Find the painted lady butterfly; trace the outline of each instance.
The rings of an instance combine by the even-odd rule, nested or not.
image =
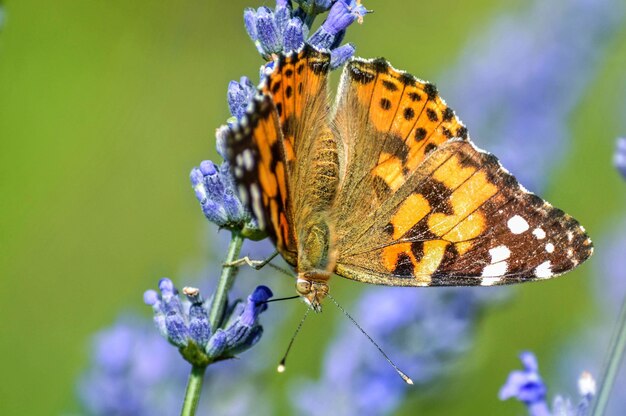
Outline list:
[[[393,68],[385,59],[352,59],[344,68],[334,108],[330,107],[328,93],[329,55],[306,45],[300,52],[278,57],[244,118],[227,132],[227,153],[242,200],[271,237],[281,255],[297,272],[296,290],[317,312],[329,289],[327,283],[332,274],[367,283],[397,286],[489,286],[547,279],[572,269],[592,255],[592,242],[576,220],[525,189],[500,164],[495,156],[477,149],[470,140],[466,128],[440,97],[435,86]]]

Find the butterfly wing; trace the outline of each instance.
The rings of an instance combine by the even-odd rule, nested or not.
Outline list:
[[[295,235],[292,225],[292,208],[289,196],[289,179],[283,137],[275,104],[270,95],[261,95],[253,99],[250,109],[240,122],[228,127],[226,139],[226,153],[233,172],[239,195],[243,203],[256,219],[260,228],[267,232],[281,254],[289,263],[294,264],[297,257]]]
[[[409,286],[488,285],[512,283],[551,277],[568,271],[591,255],[592,245],[581,226],[572,218],[526,190],[502,167],[494,156],[476,149],[468,139],[466,130],[454,114],[428,85],[392,68],[382,61],[356,61],[346,66],[337,111],[337,132],[344,144],[345,173],[336,205],[341,219],[337,224],[338,244],[337,274],[359,281],[379,284]],[[418,114],[410,97],[416,88],[422,91],[426,102],[418,117],[404,117]],[[426,130],[425,137],[417,141],[416,132]],[[362,127],[349,120],[359,118]],[[355,208],[355,204],[363,204],[364,208]],[[368,152],[367,157],[358,152]]]
[[[260,96],[254,99],[251,108],[240,122],[231,127],[226,141],[228,158],[232,165],[239,193],[249,210],[257,220],[261,228],[268,232],[281,255],[292,265],[296,265],[298,256],[298,225],[307,219],[300,218],[307,211],[303,207],[310,206],[312,192],[308,192],[306,181],[315,157],[315,147],[319,142],[317,133],[328,130],[328,117],[327,76],[330,66],[330,56],[306,45],[300,52],[278,56],[273,63],[273,67],[265,77],[259,89]]]

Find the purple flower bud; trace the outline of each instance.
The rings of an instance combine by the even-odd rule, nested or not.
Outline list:
[[[167,332],[167,337],[170,342],[175,345],[179,347],[183,347],[187,345],[189,337],[189,332],[182,315],[173,311],[168,312],[165,318],[165,324]]]
[[[248,8],[244,10],[244,22],[245,28],[248,34],[252,40],[256,42],[258,38],[257,30],[256,27],[257,23],[256,12],[253,8]]]
[[[194,191],[206,218],[220,227],[242,230],[247,238],[262,238],[256,234],[260,232],[257,225],[245,209],[238,196],[228,163],[224,162],[219,167],[210,161],[202,161],[199,168],[191,169],[190,178]],[[218,138],[226,139],[225,134],[227,127],[218,130]],[[223,147],[223,143],[218,143],[218,147]]]
[[[514,397],[523,402],[528,408],[530,414],[534,416],[549,416],[550,412],[545,400],[547,389],[538,372],[538,366],[536,358],[532,352],[525,352],[520,355],[520,359],[524,367],[522,371],[518,370],[511,372],[504,386],[500,389],[499,398],[503,400]]]
[[[189,314],[189,334],[192,340],[198,345],[204,348],[210,338],[211,330],[207,312],[203,305],[203,300],[199,293],[199,289],[189,288],[184,288],[183,291],[191,303]]]
[[[162,278],[159,282],[159,289],[161,292],[163,297],[169,297],[177,295],[178,292],[173,283],[169,278]]]
[[[282,50],[282,45],[280,33],[274,17],[274,13],[267,7],[262,7],[258,9],[256,17],[257,19],[257,25],[256,25],[258,40],[266,58],[274,53],[278,53]]]
[[[626,138],[618,138],[616,151],[614,157],[614,163],[616,167],[625,180],[626,178]]]
[[[279,34],[284,34],[287,25],[290,21],[291,17],[291,9],[285,5],[279,3],[281,2],[277,2],[277,5],[274,12],[274,19],[276,23],[278,30]]]
[[[304,40],[303,26],[302,22],[299,18],[295,17],[290,20],[285,30],[284,35],[284,49],[286,53],[293,51],[299,50],[304,44]]]
[[[231,331],[226,330],[226,343],[229,353],[234,356],[247,350],[256,344],[261,339],[263,332],[263,328],[258,325],[253,327],[239,327],[231,329]]]
[[[365,8],[354,0],[350,1],[346,0],[339,0],[333,4],[325,21],[320,28],[328,35],[334,37],[349,26],[356,20],[361,18],[368,12]],[[330,47],[332,42],[325,47]]]
[[[231,81],[228,86],[227,95],[228,103],[231,114],[239,120],[245,115],[246,110],[256,93],[256,89],[252,82],[245,76],[240,79],[240,82],[235,81]]]
[[[205,349],[205,351],[208,357],[215,358],[219,357],[225,352],[226,346],[227,337],[224,330],[218,329],[215,333],[210,339]]]
[[[248,302],[257,304],[261,303],[267,308],[266,302],[273,296],[273,293],[269,287],[262,285],[258,285],[255,289],[252,294],[248,298]]]
[[[144,302],[146,305],[153,306],[157,305],[160,301],[159,300],[158,293],[154,290],[150,289],[145,291],[143,296]]]
[[[331,50],[331,61],[330,65],[332,70],[333,70],[341,66],[349,59],[354,55],[355,51],[355,47],[350,43],[349,43],[335,49]]]

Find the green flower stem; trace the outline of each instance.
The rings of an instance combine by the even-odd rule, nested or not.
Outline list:
[[[193,366],[189,376],[183,406],[181,412],[181,416],[191,416],[195,415],[199,400],[202,387],[204,374],[207,366]]]
[[[219,282],[214,296],[209,314],[209,322],[211,326],[211,333],[214,333],[217,329],[224,311],[228,297],[228,293],[233,285],[236,276],[237,266],[223,266]],[[195,415],[200,396],[204,375],[207,365],[193,365],[188,380],[183,406],[181,412],[181,416],[191,416]],[[238,259],[244,239],[244,237],[237,231],[233,231],[226,258],[224,263],[231,263]]]
[[[222,271],[218,285],[211,306],[209,314],[209,320],[211,327],[211,333],[214,333],[217,329],[225,307],[228,298],[228,294],[234,282],[238,268],[235,266],[222,266]],[[226,258],[224,262],[226,264],[236,261],[239,257],[244,238],[238,231],[233,231]]]
[[[612,340],[610,353],[604,374],[604,378],[599,387],[599,392],[593,406],[592,416],[604,416],[610,393],[626,349],[626,297],[622,306],[616,334]]]

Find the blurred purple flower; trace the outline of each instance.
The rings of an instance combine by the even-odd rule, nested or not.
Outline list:
[[[560,380],[567,380],[574,376],[572,368],[583,368],[595,374],[602,374],[606,355],[609,350],[612,334],[615,329],[616,321],[620,308],[626,297],[626,270],[624,266],[626,249],[626,222],[622,218],[621,223],[617,220],[611,232],[603,236],[598,242],[595,279],[593,279],[597,304],[600,305],[601,316],[594,320],[588,329],[582,333],[578,333],[563,350],[559,366]],[[607,414],[624,414],[626,410],[626,396],[618,392],[626,391],[626,362],[623,362],[619,371],[608,403]]]
[[[500,400],[505,400],[513,397],[522,402],[528,407],[529,415],[536,416],[549,416],[550,412],[546,400],[546,393],[547,389],[538,371],[538,366],[536,358],[534,354],[530,352],[524,352],[519,356],[524,368],[525,369],[512,371],[509,375],[506,382],[499,392],[499,396]]]
[[[590,372],[583,372],[578,379],[578,393],[580,397],[579,404],[574,408],[570,400],[559,395],[555,397],[551,411],[546,401],[547,388],[539,374],[537,361],[535,355],[530,352],[525,352],[519,355],[524,369],[512,371],[499,393],[500,400],[506,400],[510,398],[515,398],[525,404],[530,416],[583,416],[587,414],[591,401],[596,393],[596,383]]]
[[[119,320],[114,326],[101,331],[94,336],[92,343],[92,354],[90,369],[79,379],[78,396],[88,415],[166,415],[176,413],[180,408],[180,401],[183,396],[188,367],[176,350],[172,348],[148,325],[142,324],[139,319],[124,318]]]
[[[476,144],[487,147],[500,158],[505,166],[529,189],[539,192],[545,185],[546,174],[566,152],[570,117],[598,69],[599,58],[606,52],[607,39],[618,30],[623,19],[624,2],[617,0],[555,0],[551,1],[533,1],[527,13],[500,17],[478,40],[471,43],[462,55],[456,68],[439,84],[449,102],[465,122]]]
[[[442,288],[430,291],[412,290],[405,288],[377,288],[365,291],[358,303],[356,316],[359,323],[375,340],[384,341],[381,346],[403,371],[411,377],[415,385],[427,385],[437,377],[445,373],[453,358],[466,351],[470,344],[476,317],[484,303],[492,304],[504,293],[497,288],[478,290],[454,288]],[[300,415],[325,415],[332,411],[338,414],[378,415],[393,412],[400,403],[408,388],[375,348],[350,322],[346,321],[341,327],[336,338],[327,351],[320,381],[303,382],[295,388],[291,398]],[[326,397],[322,403],[317,397]]]
[[[90,366],[79,380],[78,395],[85,414],[95,416],[168,416],[180,412],[187,377],[189,373],[189,365],[183,361],[177,351],[164,340],[141,318],[128,316],[119,320],[111,327],[101,331],[94,336],[92,343],[92,354]],[[255,382],[259,369],[254,367],[255,363],[247,360],[234,360],[225,365],[219,363],[210,367],[207,373],[197,414],[260,415],[273,415],[271,403],[255,393],[257,388]]]
[[[626,178],[626,137],[622,138],[618,138],[617,143],[616,150],[614,156],[614,163],[616,167],[625,180]]]

